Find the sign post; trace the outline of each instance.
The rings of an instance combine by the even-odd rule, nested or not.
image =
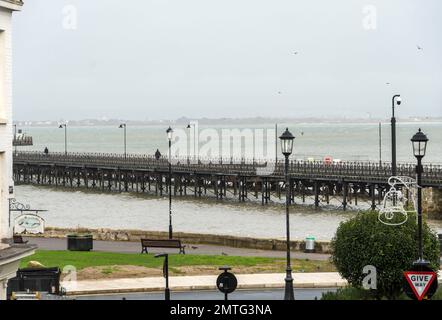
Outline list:
[[[223,266],[225,267],[220,267],[219,270],[225,271],[218,276],[216,284],[217,284],[217,288],[225,295],[225,299],[227,302],[228,298],[228,294],[234,292],[236,289],[238,284],[237,279],[234,274],[233,274],[227,271],[232,269],[231,268],[227,266]]]
[[[431,299],[438,287],[437,273],[432,270],[428,265],[419,264],[415,264],[412,269],[412,270],[404,272],[404,292],[411,298],[415,300],[426,300]]]

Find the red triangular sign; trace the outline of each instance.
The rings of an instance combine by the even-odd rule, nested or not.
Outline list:
[[[436,277],[436,273],[432,272],[414,271],[404,272],[405,277],[413,291],[418,300],[422,300],[432,283]]]

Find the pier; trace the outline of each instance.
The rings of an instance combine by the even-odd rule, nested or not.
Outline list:
[[[166,196],[171,183],[173,196],[201,198],[206,197],[221,200],[233,199],[240,202],[257,201],[264,205],[284,199],[286,188],[290,188],[290,203],[310,203],[315,207],[333,205],[345,211],[349,206],[358,207],[363,203],[374,211],[381,203],[385,192],[389,190],[388,179],[391,175],[391,167],[389,163],[360,162],[350,162],[332,163],[301,161],[291,161],[289,167],[289,184],[285,182],[283,162],[262,161],[243,159],[207,159],[173,158],[171,162],[171,179],[169,179],[169,160],[163,156],[158,159],[153,156],[134,154],[71,153],[16,152],[13,159],[13,176],[16,184],[29,184],[59,187],[91,189],[106,192],[124,192],[145,193],[161,196]],[[422,187],[440,192],[442,188],[442,166],[429,164],[424,166]],[[397,175],[415,177],[415,164],[403,163],[397,166]]]

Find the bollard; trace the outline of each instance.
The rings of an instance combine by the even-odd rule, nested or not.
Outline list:
[[[305,241],[305,248],[304,252],[307,253],[314,253],[315,251],[315,237],[311,236],[308,236]]]

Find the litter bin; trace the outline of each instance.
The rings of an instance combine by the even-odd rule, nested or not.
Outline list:
[[[70,251],[89,251],[93,249],[93,239],[92,235],[68,235],[67,238],[67,249]]]
[[[55,295],[59,295],[61,293],[60,288],[60,281],[61,271],[57,266],[52,268],[28,268],[18,269],[16,276],[8,281],[7,292],[7,296],[10,300],[14,293],[22,292],[23,293],[28,293],[43,292]]]
[[[308,236],[305,240],[305,248],[304,252],[309,253],[314,253],[315,251],[315,237],[311,236]]]

